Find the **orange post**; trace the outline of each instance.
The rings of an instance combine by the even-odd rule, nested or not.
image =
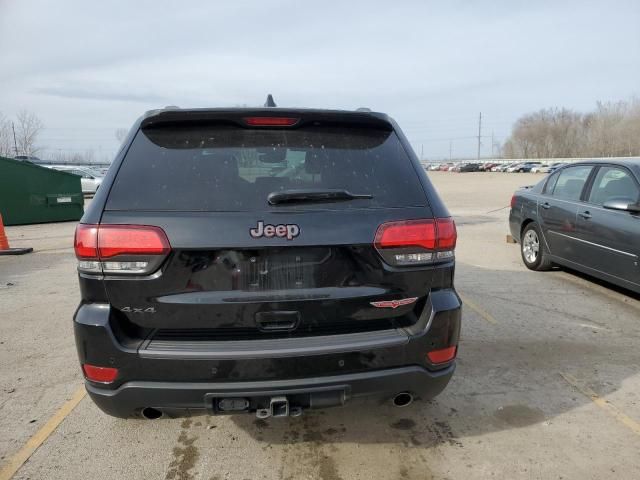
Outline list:
[[[19,255],[29,253],[33,251],[33,248],[10,248],[8,239],[5,232],[3,220],[0,213],[0,255]]]

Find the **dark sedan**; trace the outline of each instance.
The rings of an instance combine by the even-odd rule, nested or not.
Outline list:
[[[480,171],[480,165],[476,163],[470,163],[466,164],[460,165],[459,170],[456,171],[463,172],[476,172]]]
[[[512,196],[510,216],[510,228],[512,236],[520,245],[523,262],[530,270],[548,270],[554,264],[562,265],[588,274],[640,293],[640,160],[626,160],[613,162],[584,162],[564,166],[548,176],[533,187],[520,189]]]

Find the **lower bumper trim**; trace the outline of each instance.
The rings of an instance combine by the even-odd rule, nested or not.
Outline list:
[[[439,394],[447,385],[455,369],[454,363],[444,369],[433,372],[418,366],[410,366],[335,376],[287,380],[247,382],[199,383],[167,382],[129,382],[114,390],[103,389],[87,383],[88,393],[101,410],[110,415],[125,418],[140,415],[140,411],[147,406],[164,412],[171,416],[186,414],[191,410],[212,413],[219,413],[216,408],[219,398],[243,398],[248,400],[250,406],[246,411],[255,411],[275,396],[286,396],[294,404],[299,404],[302,408],[325,407],[343,403],[349,399],[368,396],[386,396],[391,397],[400,392],[410,392],[419,398],[430,399]],[[319,401],[327,398],[339,398],[340,402]]]

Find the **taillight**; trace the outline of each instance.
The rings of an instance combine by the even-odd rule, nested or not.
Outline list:
[[[437,232],[437,248],[441,250],[455,250],[457,239],[457,232],[454,220],[451,218],[440,218],[436,220]]]
[[[274,127],[285,127],[292,126],[298,123],[299,119],[298,118],[284,117],[247,117],[243,119],[245,120],[246,125],[251,126]]]
[[[511,198],[510,207],[513,209],[515,207],[516,201],[516,196],[514,193]]]
[[[456,355],[457,351],[457,347],[455,346],[445,348],[428,352],[427,356],[430,362],[434,364],[439,364],[448,362],[454,359]]]
[[[81,224],[76,228],[75,241],[75,249],[79,270],[87,273],[130,274],[147,274],[156,270],[169,252],[171,247],[165,233],[161,228],[153,226],[127,225],[89,225]]]
[[[388,263],[400,266],[425,264],[453,258],[457,239],[457,234],[455,224],[452,218],[439,218],[437,219],[430,219],[412,220],[384,223],[377,230],[374,243],[376,248]]]
[[[77,259],[86,258],[97,258],[97,235],[98,227],[94,225],[79,224],[76,229],[75,233],[74,244],[75,251]]]
[[[376,246],[380,248],[419,247],[432,250],[436,248],[436,228],[434,220],[412,220],[408,221],[386,223],[380,226],[376,234]]]
[[[88,364],[84,364],[82,367],[85,378],[92,381],[102,383],[111,383],[117,378],[118,372],[118,368],[108,367],[104,367],[96,366]]]
[[[163,255],[169,252],[170,248],[168,240],[163,230],[159,227],[147,226],[121,225],[101,225],[98,230],[98,254],[101,259],[109,258],[120,255]]]

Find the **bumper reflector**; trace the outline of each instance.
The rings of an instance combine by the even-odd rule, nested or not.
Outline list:
[[[436,350],[427,353],[427,357],[431,363],[436,364],[444,363],[450,361],[455,358],[457,350],[457,346],[453,346],[438,350]]]
[[[88,380],[96,382],[105,383],[109,383],[113,382],[116,378],[118,374],[118,369],[111,367],[101,367],[88,364],[84,364],[82,367],[85,376]]]

